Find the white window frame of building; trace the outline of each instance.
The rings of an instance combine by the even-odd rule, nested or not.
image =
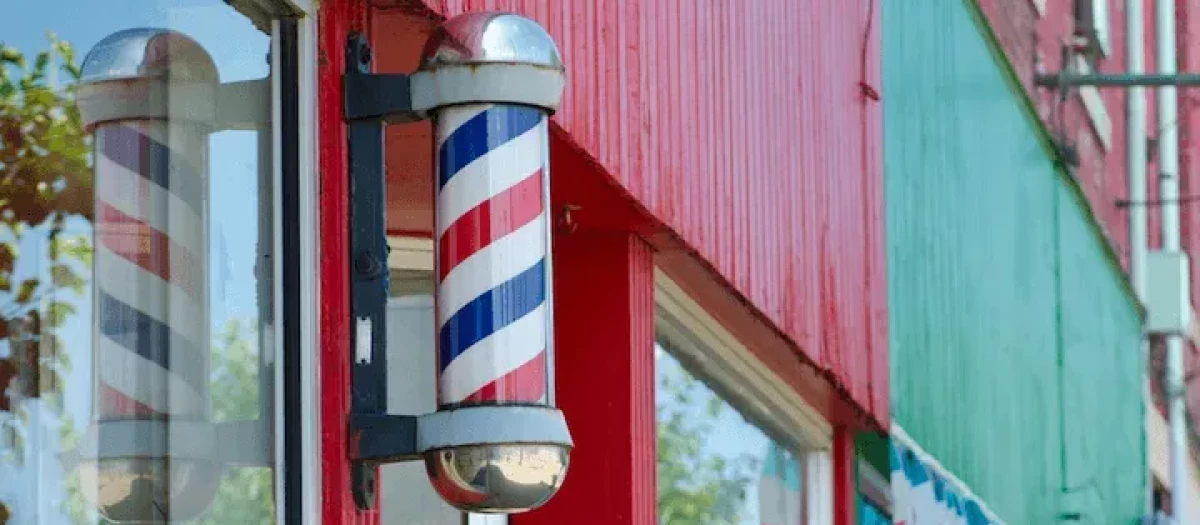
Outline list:
[[[301,435],[301,464],[291,468],[299,468],[303,482],[301,487],[283,487],[287,492],[300,499],[302,511],[299,517],[277,514],[302,525],[318,524],[321,520],[321,477],[319,468],[321,464],[320,381],[319,287],[319,212],[317,92],[317,8],[313,0],[287,0],[300,15],[297,21],[298,93],[298,117],[299,137],[298,151],[299,227],[300,333],[301,347],[298,352],[301,374],[300,396],[301,414],[298,431]],[[281,395],[282,389],[277,388],[277,395]]]
[[[295,108],[285,108],[281,75],[274,72],[270,75],[272,142],[272,161],[273,253],[284,254],[282,212],[285,198],[295,199],[298,235],[297,258],[299,289],[291,301],[299,301],[299,319],[289,318],[284,309],[283,282],[285,257],[274,257],[274,318],[278,320],[278,334],[274,339],[274,357],[280,361],[298,359],[300,374],[294,401],[301,407],[299,421],[290,421],[285,416],[291,382],[285,375],[285,366],[274,366],[273,391],[274,446],[273,473],[277,496],[274,500],[276,523],[318,524],[321,520],[320,424],[319,335],[319,221],[317,107],[317,7],[313,0],[226,0],[227,4],[249,18],[260,21],[269,20],[271,64],[284,64],[280,20],[289,19],[295,22],[295,39],[285,43],[294,47],[295,69],[286,73],[295,79]],[[282,331],[290,329],[287,323],[298,323],[299,349],[294,353],[286,348]],[[289,446],[299,446],[299,464],[290,464],[286,434],[298,431],[299,439]],[[296,178],[296,195],[283,195],[284,176]],[[295,116],[297,129],[294,135],[283,131],[284,116]],[[296,155],[295,173],[285,173],[284,154]],[[289,486],[289,472],[298,470],[302,486]],[[299,508],[297,517],[288,508]],[[283,142],[290,137],[295,140],[291,145]]]
[[[296,61],[295,70],[288,73],[296,79],[295,108],[284,108],[283,85],[280,74],[271,75],[272,159],[273,168],[272,205],[275,210],[274,253],[283,253],[284,224],[281,212],[286,197],[296,199],[298,239],[297,254],[299,289],[292,301],[299,301],[299,319],[287,318],[283,297],[284,257],[274,257],[274,317],[283,323],[299,323],[299,351],[288,351],[283,336],[274,337],[275,354],[279,360],[299,359],[300,376],[294,401],[301,407],[299,421],[289,421],[285,416],[289,382],[283,365],[274,367],[274,442],[277,452],[274,456],[274,483],[280,496],[274,499],[276,523],[318,524],[321,520],[320,426],[319,331],[319,223],[317,107],[317,7],[311,0],[233,0],[226,3],[242,12],[270,18],[271,64],[282,64],[281,17],[287,16],[295,22],[295,40],[290,42]],[[296,124],[295,143],[286,146],[283,141],[290,135],[283,132],[283,121],[287,111],[295,111]],[[299,455],[288,453],[285,438],[288,432],[297,432],[300,438],[291,445],[300,447]],[[296,176],[296,195],[283,195],[284,176]],[[284,153],[296,155],[295,173],[284,174]],[[301,486],[289,486],[288,471],[299,471]],[[299,457],[300,464],[288,464],[289,457]],[[298,509],[294,517],[288,508]]]
[[[271,64],[282,64],[280,30],[280,16],[289,16],[295,21],[295,41],[287,43],[294,46],[296,90],[296,144],[285,146],[282,126],[285,112],[293,109],[283,107],[283,85],[279,74],[271,75],[272,156],[274,165],[272,207],[280,211],[284,203],[283,178],[290,175],[297,178],[295,202],[298,218],[298,266],[299,292],[293,300],[299,301],[299,319],[290,319],[285,315],[282,282],[284,257],[275,257],[274,317],[284,323],[295,322],[299,324],[299,352],[290,352],[284,346],[284,337],[274,337],[275,354],[279,360],[298,359],[300,375],[296,402],[301,406],[299,421],[288,421],[285,416],[288,380],[285,376],[284,366],[276,366],[273,384],[275,432],[273,436],[276,453],[274,459],[274,480],[279,496],[274,501],[277,523],[298,523],[304,525],[320,523],[321,501],[320,449],[319,308],[319,224],[317,106],[317,8],[311,0],[235,0],[228,3],[243,13],[256,13],[271,18]],[[292,445],[300,447],[298,465],[288,464],[289,455],[285,446],[285,434],[297,430],[301,439]],[[274,213],[274,253],[283,253],[283,220],[280,213]],[[296,157],[295,174],[284,174],[283,155],[293,148]],[[288,486],[288,469],[299,469],[301,486]],[[290,516],[289,501],[299,503],[299,516]]]
[[[722,399],[756,422],[763,422],[764,431],[798,453],[802,464],[801,482],[804,492],[804,525],[829,525],[833,523],[832,426],[792,388],[750,352],[741,342],[714,319],[665,273],[655,268],[656,337],[673,356],[687,363],[689,371],[720,392]]]

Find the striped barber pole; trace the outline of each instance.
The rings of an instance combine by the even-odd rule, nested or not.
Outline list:
[[[206,259],[207,241],[207,135],[197,126],[150,120],[102,124],[96,128],[95,227],[94,369],[97,376],[97,419],[207,419],[209,415],[209,366]]]
[[[471,404],[548,403],[549,382],[547,360],[551,338],[549,285],[550,279],[548,209],[547,117],[543,110],[523,106],[482,104],[443,108],[436,117],[437,179],[436,202],[436,324],[438,331],[439,406],[443,408]]]

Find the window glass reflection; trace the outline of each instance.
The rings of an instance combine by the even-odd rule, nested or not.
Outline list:
[[[0,517],[8,514],[8,525],[108,523],[97,504],[109,514],[159,522],[274,524],[272,408],[274,359],[272,181],[269,89],[244,89],[236,99],[245,122],[218,122],[208,111],[217,83],[262,80],[257,86],[269,87],[270,20],[252,19],[222,0],[52,0],[11,3],[0,18],[0,393]],[[158,74],[159,97],[129,82],[96,92],[80,91],[84,79]],[[159,110],[159,119],[119,119],[122,104],[139,101]],[[81,68],[90,51],[98,68]]]
[[[880,508],[864,496],[860,495],[858,513],[860,525],[882,525],[891,524],[892,521],[885,511]]]
[[[769,438],[759,429],[744,419],[737,410],[684,368],[669,352],[656,345],[656,385],[658,513],[660,525],[679,525],[701,523],[741,525],[765,524],[797,525],[801,523],[802,494],[799,461],[794,453]]]

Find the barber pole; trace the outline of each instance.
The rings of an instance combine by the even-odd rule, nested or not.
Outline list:
[[[436,194],[437,282],[436,324],[438,331],[439,407],[487,404],[552,404],[548,357],[552,343],[550,281],[550,244],[547,211],[549,198],[549,175],[547,157],[548,119],[544,110],[527,106],[478,104],[443,108],[436,114],[437,186]]]

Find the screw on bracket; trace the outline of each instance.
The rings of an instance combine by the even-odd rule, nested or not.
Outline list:
[[[373,278],[381,274],[381,265],[376,257],[368,252],[362,252],[356,257],[354,263],[355,269],[363,278]]]
[[[572,212],[582,210],[582,207],[574,204],[564,204],[561,208],[561,212],[557,221],[557,226],[561,233],[566,234],[570,234],[575,232],[579,226],[574,220],[572,216]]]
[[[347,49],[347,68],[355,68],[361,73],[369,73],[373,56],[372,50],[366,36],[360,33],[352,33],[349,38]]]

